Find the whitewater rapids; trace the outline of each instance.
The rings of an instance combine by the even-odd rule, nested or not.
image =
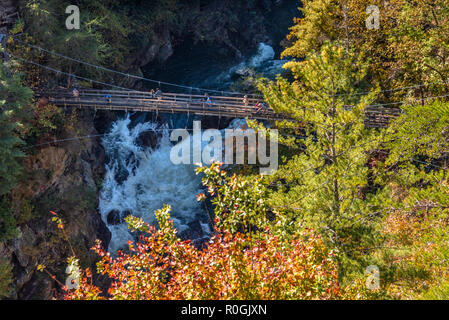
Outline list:
[[[204,233],[208,233],[207,217],[204,217],[204,209],[203,204],[197,201],[196,196],[201,190],[201,178],[195,174],[195,165],[173,165],[170,160],[170,152],[172,145],[169,139],[169,131],[166,126],[160,127],[155,123],[140,123],[132,127],[131,119],[127,117],[114,123],[111,129],[102,142],[109,160],[106,169],[106,173],[99,201],[99,210],[105,223],[110,212],[116,210],[123,216],[126,211],[134,216],[142,218],[145,222],[154,223],[155,219],[154,211],[162,208],[164,204],[170,204],[172,208],[171,215],[179,234],[189,228],[188,224],[200,218]],[[109,246],[109,251],[114,252],[126,246],[127,241],[134,239],[125,222],[117,225],[108,225],[112,236]],[[153,149],[137,145],[137,139],[144,131],[154,131],[162,134],[157,146]]]

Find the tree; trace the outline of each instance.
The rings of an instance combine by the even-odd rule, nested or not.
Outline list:
[[[270,208],[267,203],[268,191],[261,178],[252,176],[248,177],[239,176],[235,174],[229,178],[226,171],[222,170],[220,163],[214,163],[209,167],[201,167],[197,169],[197,173],[204,173],[203,185],[207,186],[209,195],[212,197],[217,225],[218,228],[227,230],[232,233],[239,232],[249,234],[259,230],[264,230],[269,224]],[[197,196],[199,200],[205,200],[206,196],[202,193]]]
[[[25,129],[25,122],[30,116],[29,107],[33,91],[21,85],[21,79],[18,74],[8,75],[5,67],[0,64],[0,159],[0,197],[8,193],[16,183],[22,169],[19,161],[24,155],[20,148],[24,143],[20,138],[20,132]]]
[[[26,122],[30,115],[28,107],[31,100],[31,90],[22,86],[20,76],[16,74],[8,75],[7,70],[3,64],[0,64],[0,242],[8,239],[16,235],[16,224],[8,205],[7,196],[11,190],[17,183],[22,171],[22,167],[19,160],[25,156],[20,147],[25,143],[20,139],[21,133],[25,133]]]
[[[81,26],[79,30],[68,30],[65,25],[66,18],[69,17],[65,13],[66,8],[73,3],[66,1],[46,0],[42,1],[21,1],[22,17],[17,23],[17,27],[12,30],[16,33],[22,33],[20,40],[66,56],[84,61],[93,65],[105,65],[123,71],[127,65],[125,61],[132,49],[129,38],[131,21],[126,15],[124,10],[119,7],[115,1],[109,1],[106,5],[100,2],[84,1],[77,3],[80,9],[80,22]],[[10,49],[18,56],[53,68],[67,73],[100,80],[108,80],[114,82],[113,75],[109,73],[105,74],[102,70],[84,65],[71,60],[67,60],[40,50],[25,45],[18,41],[10,40]],[[53,85],[62,84],[69,86],[75,85],[75,77],[62,76],[50,72],[25,63],[24,68],[27,72],[27,84],[31,86],[41,86],[44,81]],[[122,76],[119,81],[124,81]]]
[[[437,101],[431,104],[421,105],[403,105],[403,113],[391,125],[387,130],[381,144],[385,160],[377,164],[377,184],[385,186],[383,198],[384,206],[410,210],[416,207],[425,207],[427,213],[434,211],[439,212],[449,207],[449,202],[447,185],[449,162],[449,106],[447,102]]]
[[[16,220],[14,218],[11,211],[10,210],[9,202],[5,200],[4,200],[0,202],[0,242],[2,242],[10,239],[16,236],[17,236]]]
[[[291,83],[287,80],[279,77],[276,82],[263,83],[260,87],[268,103],[275,111],[285,113],[302,123],[302,128],[305,138],[298,141],[304,151],[290,160],[274,175],[273,180],[276,185],[280,185],[271,197],[271,204],[275,209],[290,211],[297,227],[312,227],[326,235],[327,239],[335,246],[348,251],[363,244],[363,238],[369,238],[369,219],[371,194],[365,192],[368,186],[368,171],[367,162],[370,148],[375,144],[377,132],[366,129],[364,122],[364,108],[376,98],[376,89],[367,94],[361,93],[367,69],[362,56],[358,56],[352,51],[347,53],[343,45],[333,44],[324,44],[320,54],[312,54],[302,62],[294,61],[287,63],[284,67],[291,70],[295,80]],[[280,123],[287,128],[293,125]]]
[[[448,65],[448,52],[447,47],[449,36],[449,31],[447,24],[449,5],[448,0],[416,0],[412,1],[398,0],[305,0],[303,4],[302,12],[305,17],[296,19],[288,38],[292,43],[283,53],[284,57],[303,58],[311,52],[319,52],[323,44],[327,41],[341,41],[347,50],[352,49],[362,53],[370,60],[369,75],[372,81],[379,83],[381,89],[390,90],[380,97],[383,101],[400,100],[407,98],[423,99],[428,93],[437,94],[447,91]],[[379,10],[380,28],[372,30],[366,28],[367,8],[374,4]],[[415,88],[416,84],[424,84]],[[398,90],[403,87],[407,88]]]

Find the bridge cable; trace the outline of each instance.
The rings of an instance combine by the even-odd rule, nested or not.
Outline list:
[[[27,43],[21,40],[16,37],[11,35],[14,40],[25,45],[47,53],[65,59],[82,64],[98,69],[105,71],[114,73],[131,78],[154,83],[159,84],[160,88],[161,84],[185,89],[193,89],[204,92],[225,93],[231,95],[246,95],[256,97],[260,97],[260,94],[248,94],[240,92],[222,91],[182,85],[151,79],[126,73],[111,69],[96,65],[77,59],[66,56],[43,48],[32,44]]]
[[[69,77],[73,77],[86,81],[93,83],[101,84],[102,85],[112,87],[123,90],[130,91],[135,91],[128,88],[110,84],[92,79],[79,76],[72,73],[69,73],[47,66],[28,60],[17,56],[10,53],[9,55],[24,62],[52,71],[59,74],[63,74],[69,76]]]
[[[15,36],[11,35],[14,40],[25,45],[50,54],[66,59],[83,64],[105,71],[114,73],[131,78],[132,78],[149,82],[158,83],[160,87],[162,84],[191,90],[194,89],[200,91],[234,95],[245,95],[257,97],[262,96],[259,94],[248,94],[240,92],[230,91],[224,91],[194,87],[182,85],[160,81],[125,73],[93,64],[77,59],[66,56],[43,48],[32,44],[27,43],[19,39]],[[419,84],[391,89],[380,90],[379,93],[383,93],[423,87],[434,84],[448,83],[449,80],[442,80],[435,82],[431,82],[427,84]],[[351,93],[341,94],[337,94],[334,96],[346,96],[365,95],[371,93],[369,90],[364,92]],[[400,103],[391,103],[391,105],[400,104]]]

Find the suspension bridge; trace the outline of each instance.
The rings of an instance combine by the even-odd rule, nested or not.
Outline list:
[[[101,110],[130,111],[164,113],[182,113],[191,115],[212,116],[235,118],[248,118],[262,120],[289,120],[284,114],[278,114],[268,107],[255,108],[256,103],[262,104],[264,100],[252,98],[221,96],[210,96],[210,101],[207,101],[205,96],[200,95],[173,93],[162,93],[158,95],[150,92],[114,90],[101,90],[85,89],[78,92],[78,96],[74,96],[72,91],[66,90],[48,91],[38,94],[42,98],[47,99],[49,103],[59,106],[66,107],[91,108]]]
[[[262,99],[230,96],[210,96],[210,102],[206,101],[206,97],[201,95],[174,93],[162,93],[158,95],[151,92],[114,90],[83,89],[75,96],[71,90],[55,90],[38,93],[37,97],[44,99],[46,103],[50,103],[62,107],[90,108],[98,110],[150,112],[161,113],[181,113],[189,115],[212,116],[232,118],[245,118],[259,120],[282,121],[296,121],[284,114],[277,113],[267,106]],[[376,128],[386,127],[391,120],[399,115],[401,109],[395,108],[384,108],[376,106],[368,106],[365,111],[365,122],[367,127]],[[261,106],[256,108],[257,103]]]

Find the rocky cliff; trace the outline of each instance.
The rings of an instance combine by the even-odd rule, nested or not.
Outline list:
[[[233,56],[237,59],[242,59],[244,51],[256,47],[261,41],[271,45],[271,40],[268,34],[271,31],[266,29],[266,20],[268,15],[286,0],[279,0],[242,1],[237,0],[214,0],[210,1],[192,1],[183,3],[178,12],[180,22],[176,25],[168,23],[158,25],[145,42],[141,49],[136,51],[131,60],[130,69],[136,70],[151,63],[162,63],[168,60],[177,49],[177,45],[186,41],[191,41],[195,43],[204,42],[222,47],[225,54]]]
[[[96,239],[100,239],[107,246],[110,235],[97,210],[98,193],[104,169],[104,152],[99,138],[72,139],[78,136],[86,137],[98,135],[93,124],[93,113],[72,110],[65,113],[65,119],[70,119],[56,139],[69,139],[60,142],[37,146],[31,151],[25,162],[27,177],[13,192],[14,215],[19,225],[18,237],[0,245],[0,256],[5,257],[12,263],[14,278],[12,299],[47,299],[53,296],[57,287],[56,283],[46,274],[37,272],[36,268],[38,264],[46,265],[49,271],[57,276],[58,280],[65,283],[64,271],[67,257],[71,256],[68,242],[61,231],[57,229],[55,223],[50,221],[51,217],[50,210],[57,212],[65,222],[65,232],[68,236],[76,254],[84,267],[94,267],[96,256],[89,250],[94,244]]]
[[[18,15],[16,7],[13,4],[11,0],[0,0],[0,33],[6,33],[7,31],[13,24]]]

